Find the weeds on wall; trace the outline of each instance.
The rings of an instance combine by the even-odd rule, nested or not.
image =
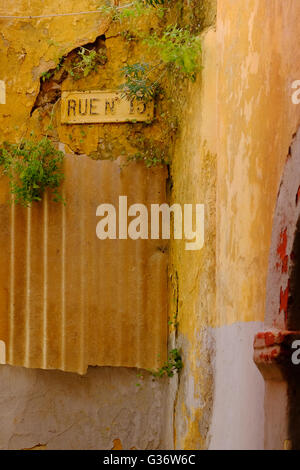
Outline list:
[[[132,155],[127,158],[127,162],[135,161],[138,162],[143,162],[147,168],[152,168],[152,167],[168,165],[170,163],[169,159],[169,155],[161,152],[159,149],[152,147],[147,149],[143,152],[138,152]]]
[[[136,64],[124,66],[121,70],[121,74],[125,79],[125,83],[120,85],[121,96],[127,98],[130,102],[134,99],[147,103],[154,98],[158,91],[158,82],[151,81],[148,75],[152,70],[150,70],[150,65],[146,63],[136,63]]]
[[[69,64],[65,56],[58,57],[57,61],[57,65],[55,68],[45,72],[41,76],[41,81],[44,82],[54,77],[57,72],[59,72],[62,67],[65,69],[74,80],[78,80],[82,78],[86,77],[92,72],[97,70],[98,66],[104,65],[107,59],[106,54],[102,51],[97,51],[94,49],[89,49],[82,46],[77,51],[75,55]]]
[[[178,349],[174,349],[169,352],[167,360],[162,367],[156,370],[147,370],[153,377],[160,379],[166,377],[172,378],[175,374],[179,374],[183,367],[182,357]],[[143,372],[138,372],[136,376],[139,381],[136,384],[137,387],[141,387],[141,382],[144,378]]]
[[[18,144],[4,143],[0,150],[0,166],[4,175],[8,176],[12,198],[12,202],[27,207],[33,203],[41,201],[44,193],[48,188],[51,192],[53,201],[58,202],[64,202],[61,194],[59,188],[64,177],[63,170],[63,164],[64,154],[55,148],[51,141],[47,137],[35,142],[32,138],[28,140],[24,139]]]
[[[73,61],[72,61],[71,65],[67,70],[73,79],[77,80],[81,78],[86,77],[92,72],[96,70],[99,65],[103,65],[106,60],[106,56],[104,53],[98,52],[94,49],[90,50],[84,47],[80,47],[78,51],[77,55]]]
[[[44,82],[47,80],[51,79],[55,74],[56,73],[60,70],[63,65],[64,59],[63,57],[59,57],[57,66],[53,69],[48,71],[45,71],[41,76],[41,81]]]
[[[102,13],[110,15],[112,22],[119,22],[121,29],[123,24],[125,29],[121,33],[126,41],[138,41],[150,51],[151,61],[143,60],[132,64],[128,63],[119,71],[123,82],[119,88],[122,96],[130,101],[134,100],[148,102],[158,97],[163,99],[167,96],[166,84],[168,89],[170,82],[189,80],[194,81],[200,69],[201,42],[199,36],[192,32],[192,24],[179,24],[183,6],[181,0],[135,0],[119,6],[119,2],[107,0],[99,9]],[[162,165],[169,165],[170,161],[169,155],[158,155],[159,149],[148,148],[131,155],[128,160],[143,161],[147,167]],[[138,29],[137,18],[154,13],[159,18],[161,26],[154,30],[150,28],[147,34]],[[175,15],[170,13],[172,9],[177,11]]]
[[[134,92],[137,99],[141,99],[141,96],[152,96],[156,83],[161,81],[162,73],[162,69],[166,69],[170,72],[179,73],[185,77],[194,80],[197,72],[200,68],[199,63],[199,55],[201,52],[201,42],[198,36],[191,33],[189,27],[180,27],[176,24],[168,24],[160,35],[156,31],[152,31],[150,35],[143,36],[139,31],[135,31],[137,38],[151,49],[158,60],[157,64],[147,64],[143,63],[125,66],[122,71],[127,81],[122,87],[123,91],[127,90],[128,97],[131,98]],[[171,4],[171,1],[165,0],[135,0],[127,5],[118,6],[107,0],[106,4],[98,8],[102,12],[111,15],[112,21],[117,21],[121,22],[125,19],[136,19],[137,17],[151,13],[151,11],[155,6],[155,13],[162,18]],[[151,73],[155,68],[157,72],[157,76],[155,81],[151,84],[150,79]],[[136,70],[139,74],[138,78],[132,76]],[[132,78],[135,78],[134,84],[133,88]],[[141,87],[137,86],[140,81]]]
[[[160,369],[159,369],[155,371],[152,370],[150,371],[153,376],[159,378],[166,376],[170,378],[174,376],[175,373],[179,373],[183,367],[183,364],[181,355],[178,349],[174,349],[169,352],[167,360]]]
[[[103,14],[108,15],[113,23],[117,23],[117,33],[127,41],[139,42],[147,53],[143,60],[132,63],[128,62],[120,69],[121,83],[119,89],[122,97],[132,102],[134,100],[147,102],[155,99],[156,115],[154,120],[161,123],[163,129],[168,128],[170,119],[164,119],[163,112],[167,106],[170,112],[175,116],[180,107],[178,103],[178,89],[185,80],[195,80],[196,75],[200,68],[201,41],[197,35],[193,33],[193,24],[185,20],[182,12],[184,3],[182,0],[128,0],[127,4],[114,0],[107,0],[103,6],[103,0],[99,10]],[[105,47],[99,50],[96,44],[90,44],[85,47],[81,47],[62,57],[58,58],[56,68],[46,72],[41,76],[41,82],[51,79],[58,83],[68,75],[74,80],[86,77],[97,70],[98,66],[105,66],[107,60]],[[138,148],[136,152],[128,157],[128,161],[143,161],[147,167],[169,165],[170,161],[171,147],[174,133],[172,128],[164,137],[164,142],[169,149],[160,155],[161,146],[154,146]],[[153,14],[157,19],[157,28],[148,27],[148,32],[139,27],[138,19]],[[166,104],[162,105],[163,100]]]
[[[166,166],[170,164],[170,155],[169,146],[164,142],[168,142],[169,135],[163,134],[164,138],[162,138],[162,142],[158,142],[157,140],[146,138],[143,135],[136,139],[135,145],[136,145],[139,151],[127,157],[127,162],[131,162],[134,161],[139,162],[143,162],[147,168],[150,168],[160,166]]]
[[[147,45],[157,59],[156,64],[142,63],[138,63],[131,65],[127,65],[121,69],[121,74],[125,79],[125,83],[120,86],[123,95],[130,100],[134,98],[148,101],[155,97],[161,86],[162,80],[166,73],[177,75],[181,79],[188,79],[195,81],[196,76],[200,69],[199,60],[199,56],[201,52],[201,42],[198,36],[192,35],[188,29],[180,28],[176,25],[169,25],[160,37],[156,32],[143,39],[143,43]]]
[[[168,25],[160,37],[155,31],[149,36],[144,39],[144,43],[157,54],[163,64],[173,73],[179,73],[186,78],[194,80],[197,72],[200,70],[199,61],[199,56],[201,52],[201,43],[199,37],[192,34],[190,32],[187,28],[181,28],[176,25]]]
[[[163,5],[167,2],[164,0],[134,0],[124,5],[119,6],[118,1],[111,2],[110,0],[106,0],[105,4],[98,7],[100,12],[110,16],[113,21],[121,22],[127,19],[134,19],[138,18],[143,15],[151,14],[151,7],[155,7],[157,12],[161,16],[163,16],[164,10]]]

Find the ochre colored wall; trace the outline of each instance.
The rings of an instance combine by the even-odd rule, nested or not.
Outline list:
[[[272,227],[272,219],[283,169],[293,137],[300,123],[300,108],[292,103],[292,82],[300,77],[299,23],[300,15],[300,3],[293,0],[219,0],[218,5],[218,20],[217,25],[219,60],[218,89],[218,174],[217,197],[217,300],[218,324],[222,325],[240,321],[260,321],[264,320],[266,278]]]
[[[205,203],[205,245],[201,252],[185,252],[183,242],[171,242],[170,251],[169,286],[169,315],[171,320],[170,347],[181,348],[184,365],[180,378],[170,382],[168,403],[165,395],[161,403],[169,418],[165,420],[168,440],[164,440],[161,422],[158,418],[152,428],[151,408],[146,409],[141,433],[145,432],[145,440],[129,439],[124,446],[149,447],[172,446],[173,434],[175,447],[188,449],[209,448],[263,448],[263,411],[264,383],[252,360],[253,334],[262,328],[265,306],[266,280],[273,216],[279,184],[292,139],[299,126],[300,108],[291,103],[291,83],[300,78],[299,33],[300,7],[297,0],[218,0],[217,5],[209,1],[208,29],[203,33],[203,71],[194,84],[188,84],[181,129],[176,142],[171,170],[172,189],[171,200],[178,203]],[[12,134],[20,137],[24,129],[24,121],[34,101],[38,85],[37,76],[51,66],[53,58],[52,45],[45,46],[43,59],[30,35],[31,27],[20,24],[15,32],[20,38],[18,49],[2,39],[12,57],[18,57],[20,69],[31,86],[24,94],[22,78],[10,59],[5,66],[14,78],[6,85],[13,90],[14,99],[8,103],[9,114],[4,117],[6,137]],[[106,25],[88,16],[76,23],[74,19],[65,20],[63,29],[52,19],[53,32],[59,43],[68,44],[69,51],[83,42],[93,41]],[[104,397],[102,412],[113,405],[117,417],[135,408],[135,394],[128,397],[127,392],[136,380],[136,370],[118,372],[114,369],[113,386],[123,388],[122,403],[116,403],[110,394]],[[79,134],[71,137],[69,144],[74,151],[95,152],[98,138],[103,138],[104,154],[106,150],[105,136],[91,133],[82,149]],[[32,40],[34,75],[22,46],[27,37]],[[110,390],[111,375],[105,375],[104,369],[96,369],[106,389]],[[36,442],[35,434],[32,439],[17,442],[15,447],[29,447],[47,442]],[[11,5],[12,11],[27,11],[29,3],[19,1]],[[11,115],[17,100],[22,104],[18,121],[12,122]],[[20,372],[4,367],[13,382]],[[91,9],[96,3],[80,1],[80,9]],[[112,435],[116,446],[123,445],[123,436]],[[166,384],[155,384],[156,392],[166,393]],[[147,403],[154,398],[146,393],[141,398]],[[66,404],[68,399],[67,386],[62,385]],[[175,401],[174,425],[171,410],[173,397]],[[24,379],[34,384],[36,379],[32,374]],[[99,438],[100,447],[108,445],[106,439]],[[71,2],[64,2],[64,8],[75,8]],[[69,139],[60,129],[60,140]],[[34,116],[34,128],[39,127],[38,118]],[[39,4],[30,2],[32,12]],[[100,427],[97,432],[106,434],[105,428]],[[117,40],[111,32],[111,40],[117,45]],[[49,40],[47,30],[42,28],[43,33]],[[3,392],[10,397],[11,388]],[[214,14],[217,10],[217,19],[214,27]],[[72,438],[77,439],[77,427]],[[2,436],[5,448],[7,436]],[[147,387],[147,378],[142,387]]]
[[[107,176],[104,186],[122,195],[126,187],[121,167],[126,161],[125,157],[135,151],[134,142],[136,131],[139,136],[145,131],[142,124],[62,126],[60,122],[59,101],[53,106],[58,89],[83,89],[116,88],[120,81],[120,69],[127,60],[133,61],[139,51],[119,34],[118,27],[110,26],[102,14],[96,14],[28,20],[0,19],[1,78],[6,84],[6,104],[0,104],[1,141],[17,142],[23,137],[28,137],[33,130],[37,137],[48,134],[55,143],[68,154],[67,161],[79,175],[80,171],[75,164],[101,169],[101,176]],[[156,381],[149,372],[143,371],[141,378],[136,368],[90,368],[83,378],[69,372],[46,371],[1,365],[0,396],[3,423],[0,434],[0,447],[17,449],[44,446],[48,449],[58,448],[89,449],[110,449],[116,445],[126,448],[172,448],[172,403],[168,401],[166,380]],[[61,334],[68,333],[67,342],[71,344],[68,358],[74,359],[78,354],[78,333],[68,331],[73,321],[78,326],[82,319],[75,312],[80,303],[77,299],[71,312],[66,330],[60,329],[55,333],[53,323],[61,314],[57,292],[52,292],[54,305],[49,307],[48,340],[43,335],[41,297],[41,291],[35,297],[40,306],[35,310],[36,319],[27,315],[15,323],[15,338],[22,350],[14,349],[15,357],[21,352],[22,359],[12,363],[29,367],[64,368],[61,361],[51,361],[60,350]],[[121,342],[122,351],[116,365],[125,365],[131,349],[135,362],[139,356],[133,348],[135,342],[129,332],[136,327],[138,312],[145,313],[140,302],[147,301],[151,312],[158,311],[155,303],[159,298],[150,286],[146,295],[144,280],[149,279],[149,266],[143,265],[143,256],[137,244],[131,240],[134,256],[139,260],[137,266],[130,265],[131,256],[116,255],[117,262],[124,263],[131,269],[131,274],[123,279],[123,292],[132,297],[133,304],[130,308],[134,324],[126,323],[124,311],[129,305],[125,299],[121,307],[113,309],[124,327]],[[58,58],[83,45],[93,42],[106,32],[107,65],[84,80],[73,82],[70,78],[45,82],[40,93],[40,76],[57,65]],[[95,10],[99,5],[98,1],[39,2],[22,0],[14,2],[0,1],[0,12],[12,15],[41,15]],[[131,163],[131,171],[136,167],[135,177],[129,183],[137,203],[147,185],[153,198],[155,181],[151,176],[158,171],[163,178],[160,195],[165,194],[165,169],[159,168],[148,170],[141,164]],[[32,240],[32,249],[36,251],[30,279],[40,286],[44,279],[40,269],[45,260],[42,248],[44,239],[42,233],[44,218],[35,207],[34,226],[42,237]],[[167,315],[161,315],[153,328],[149,314],[146,320],[151,322],[137,341],[146,345],[150,327],[152,333],[159,324],[163,325],[164,341],[160,363],[166,354]],[[9,250],[7,246],[1,257],[2,299],[7,298],[5,284],[7,279]],[[39,345],[23,355],[23,337],[26,330],[26,322],[32,326],[30,335],[34,343],[40,337]],[[110,352],[115,355],[115,340],[121,329],[116,321],[105,338]],[[6,301],[1,304],[0,338],[9,333],[7,312],[8,306]],[[22,277],[16,279],[16,292],[24,291],[24,256],[14,260]],[[64,288],[71,294],[71,286],[79,293],[80,272],[69,263],[70,272],[75,276]],[[99,333],[93,328],[87,339],[89,349],[99,352]],[[158,240],[159,247],[150,255],[152,267],[162,257],[167,258],[163,243]],[[156,123],[145,130],[146,137],[160,137],[160,125]],[[121,289],[123,271],[117,272],[116,265],[111,258],[108,263]],[[18,239],[22,244],[27,237],[26,224],[23,220],[17,231]],[[59,275],[54,255],[51,265],[52,279],[57,277],[54,287],[59,289]],[[101,293],[96,306],[102,306],[106,314],[113,304],[108,297],[106,306]],[[14,304],[20,315],[25,303],[22,294],[16,296]],[[167,290],[156,269],[155,277],[164,298]],[[161,340],[156,334],[149,348],[157,359],[156,345]],[[97,220],[95,212],[91,223],[93,242],[101,240],[95,240]],[[7,194],[2,190],[2,215],[9,213],[10,209],[3,199]],[[98,204],[111,202],[99,199],[94,192],[91,198],[96,210]],[[100,267],[103,260],[82,260],[86,269],[91,269],[91,262],[98,262]],[[54,354],[49,362],[45,361],[46,343]],[[131,294],[125,289],[129,277],[135,282]],[[86,372],[85,367],[78,367],[77,359],[75,367],[66,367],[67,370]],[[141,27],[150,28],[156,25],[148,17]],[[112,282],[109,295],[117,300],[117,290]],[[71,230],[66,243],[69,249],[75,234]],[[105,270],[97,278],[110,282]],[[79,250],[75,251],[72,263],[80,261]],[[96,175],[94,170],[85,179],[83,186]],[[75,215],[79,207],[72,206],[69,193],[69,206]],[[54,231],[60,226],[59,217],[51,226]],[[74,229],[78,236],[83,218]],[[166,269],[164,265],[161,274],[166,282]],[[16,210],[20,221],[23,208]],[[97,315],[96,308],[91,307],[91,315]],[[160,304],[166,312],[166,301]],[[52,234],[57,242],[60,234]],[[144,350],[143,359],[150,358]],[[4,225],[10,226],[6,216]],[[49,254],[55,243],[50,244]],[[99,362],[92,359],[93,366]],[[60,204],[58,211],[64,210]],[[105,326],[105,318],[100,325]],[[3,229],[2,236],[8,231]]]
[[[178,308],[177,344],[182,345],[185,368],[179,382],[175,420],[176,446],[188,448],[200,447],[236,449],[263,448],[264,434],[264,382],[252,360],[254,334],[262,328],[265,312],[266,284],[274,209],[283,169],[293,137],[299,125],[300,108],[291,103],[292,82],[300,78],[299,25],[300,6],[295,0],[219,0],[217,4],[216,39],[208,40],[214,33],[208,33],[203,43],[204,66],[201,85],[191,88],[192,103],[188,101],[185,125],[178,144],[173,167],[173,199],[180,198],[185,202],[205,202],[206,212],[205,245],[201,253],[187,254],[178,242],[172,244],[171,259],[173,296],[170,311],[172,316],[175,297]],[[210,70],[210,61],[215,61]]]
[[[218,134],[217,153],[217,186],[216,299],[217,323],[216,336],[214,409],[211,430],[211,448],[264,448],[264,382],[253,363],[253,335],[262,329],[265,315],[266,285],[274,211],[283,170],[293,137],[299,126],[300,108],[292,104],[292,82],[300,77],[299,29],[300,9],[299,2],[292,0],[219,0],[217,18],[218,77],[217,84]]]
[[[170,273],[172,277],[171,294],[179,295],[177,316],[179,324],[176,345],[173,332],[170,343],[182,348],[185,358],[185,366],[179,391],[176,398],[176,378],[170,381],[171,391],[167,399],[167,382],[152,384],[162,392],[161,406],[163,421],[154,418],[152,424],[149,389],[150,377],[145,371],[144,379],[136,378],[136,370],[111,370],[112,379],[106,369],[98,369],[93,372],[89,371],[87,383],[92,387],[102,378],[102,397],[95,401],[92,392],[81,386],[80,392],[87,402],[95,402],[95,410],[99,405],[104,416],[96,432],[98,440],[94,447],[105,447],[111,435],[105,430],[112,416],[123,430],[123,418],[132,412],[138,391],[145,402],[145,412],[140,415],[143,423],[138,435],[144,436],[143,440],[138,439],[135,433],[131,439],[113,435],[115,441],[126,447],[149,448],[173,446],[173,433],[176,433],[176,446],[188,448],[204,448],[212,403],[211,350],[207,345],[209,334],[206,327],[214,322],[215,213],[216,142],[215,137],[216,116],[215,72],[215,33],[212,28],[203,37],[204,70],[195,83],[184,82],[181,86],[181,97],[186,95],[180,135],[178,139],[171,173],[174,183],[173,202],[204,203],[209,199],[209,210],[206,215],[206,250],[195,254],[186,252],[180,243],[172,248]],[[61,126],[59,116],[59,102],[53,107],[50,102],[55,94],[57,84],[64,90],[117,87],[120,78],[119,74],[120,66],[128,60],[133,61],[142,51],[132,43],[126,43],[120,35],[118,28],[110,25],[99,14],[84,16],[35,20],[35,26],[29,21],[5,20],[5,33],[2,37],[3,68],[6,72],[7,103],[3,117],[3,139],[18,141],[20,137],[33,130],[38,136],[46,132],[64,147],[67,152],[108,160],[133,151],[134,132],[129,125]],[[74,82],[69,77],[60,83],[47,83],[39,94],[40,76],[56,65],[58,56],[68,54],[80,45],[92,42],[105,33],[105,45],[108,59],[107,66],[99,73]],[[32,390],[39,392],[41,386],[40,377],[53,381],[53,391],[58,381],[67,413],[70,407],[66,382],[71,381],[73,387],[78,390],[77,378],[53,373],[29,371],[25,373],[22,369],[5,367],[2,373],[27,386],[22,401],[27,408],[32,381],[38,380]],[[56,446],[87,446],[87,441],[78,434],[81,424],[73,426],[67,439],[49,442],[47,435],[51,415],[46,420],[43,442],[36,442],[37,426],[33,425],[29,438],[24,440],[22,422],[18,430],[20,440],[11,440],[11,446],[28,448],[41,444],[50,448]],[[64,2],[63,11],[55,4],[20,1],[10,5],[10,14],[46,14],[54,11],[65,12],[75,11],[73,2]],[[215,0],[207,0],[201,6],[199,15],[203,17],[203,26],[210,27],[216,17]],[[158,122],[146,129],[138,124],[133,128],[159,141],[162,123]],[[95,9],[99,2],[80,1],[76,8],[81,11]],[[117,404],[109,392],[112,380],[114,389],[126,390]],[[31,411],[39,416],[47,402],[39,402]],[[2,436],[3,448],[7,445],[8,434],[16,431],[11,427]],[[176,419],[172,429],[173,398],[177,400]],[[142,28],[156,27],[156,23],[147,19],[147,23],[141,24]],[[135,394],[126,393],[132,389],[134,380],[139,383]],[[203,174],[197,174],[199,151]],[[204,419],[203,430],[198,431],[199,418]],[[124,355],[130,346],[130,340],[124,342]],[[197,320],[197,326],[195,330],[191,313]],[[136,423],[131,421],[128,429],[136,428]],[[51,404],[54,398],[50,390],[49,398]],[[4,395],[11,393],[9,388],[3,391]],[[204,315],[200,320],[199,307]],[[112,409],[112,415],[108,414],[107,408]],[[26,419],[23,426],[30,425]]]
[[[188,86],[187,98],[183,110],[183,121],[179,137],[176,143],[171,174],[173,186],[172,201],[184,204],[205,204],[205,241],[203,250],[188,252],[183,241],[175,241],[171,242],[169,278],[170,288],[170,321],[174,322],[171,342],[182,349],[184,367],[178,385],[175,414],[175,448],[194,449],[206,448],[206,441],[211,415],[213,387],[213,379],[211,362],[213,351],[213,341],[209,327],[215,324],[215,194],[216,170],[216,34],[212,25],[202,35],[203,55],[202,59],[203,69],[196,82]]]

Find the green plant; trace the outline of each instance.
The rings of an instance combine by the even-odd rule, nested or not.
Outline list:
[[[105,63],[106,59],[105,54],[98,52],[94,49],[90,50],[84,47],[80,47],[78,51],[77,56],[72,62],[71,66],[68,71],[73,78],[77,80],[83,77],[87,77],[92,71],[96,70],[99,65]]]
[[[134,0],[124,5],[120,5],[112,4],[110,0],[106,0],[106,4],[99,6],[99,11],[105,14],[110,15],[113,21],[121,21],[125,19],[134,19],[147,14],[151,14],[151,7],[155,7],[159,16],[163,16],[164,10],[162,6],[165,2],[165,0]]]
[[[127,162],[131,162],[134,161],[139,162],[143,162],[146,166],[148,168],[167,165],[170,163],[169,147],[156,141],[152,139],[148,139],[144,137],[140,137],[135,143],[140,150],[134,154],[127,157]]]
[[[178,324],[178,320],[177,311],[173,316],[173,318],[171,319],[169,319],[168,324],[169,326],[173,325],[175,329],[176,327],[177,329],[177,327],[179,323]]]
[[[150,67],[149,64],[143,63],[136,63],[136,64],[124,66],[121,70],[121,73],[126,80],[124,84],[121,84],[119,88],[122,94],[121,96],[126,98],[130,101],[133,99],[135,99],[146,102],[150,101],[154,97],[158,90],[158,83],[150,80],[148,75]]]
[[[41,201],[44,191],[48,188],[52,190],[54,202],[64,201],[58,189],[64,177],[63,172],[63,164],[64,154],[56,149],[48,138],[43,138],[37,142],[33,140],[23,140],[18,144],[13,144],[5,142],[0,150],[0,165],[4,174],[8,176],[10,183],[10,188],[14,203],[22,205],[26,207],[35,201]]]
[[[143,381],[144,377],[141,372],[138,372],[136,375],[137,379]],[[141,387],[141,383],[139,382],[137,382],[136,385],[137,387]]]
[[[128,42],[135,41],[137,41],[137,37],[134,34],[134,33],[127,29],[128,30],[125,30],[120,33],[124,40]]]
[[[156,150],[151,148],[142,152],[138,152],[130,156],[128,156],[127,160],[128,162],[132,161],[136,161],[137,162],[141,161],[145,164],[147,168],[151,168],[151,167],[168,165],[170,161],[166,159],[164,154],[161,154],[159,150],[158,149]]]
[[[199,55],[201,52],[201,42],[199,36],[191,34],[188,29],[180,28],[176,25],[169,25],[160,38],[156,32],[144,39],[145,44],[157,51],[160,60],[170,67],[174,67],[178,71],[188,78],[195,79],[196,72],[199,70]]]
[[[126,81],[120,86],[123,96],[130,100],[134,98],[146,102],[154,98],[160,88],[161,81],[167,70],[175,71],[180,73],[186,78],[195,80],[196,74],[200,67],[199,62],[199,55],[201,51],[201,43],[199,37],[193,35],[186,29],[178,28],[176,24],[168,27],[160,38],[156,32],[144,39],[144,43],[156,50],[159,62],[152,66],[146,63],[136,63],[132,65],[127,65],[120,70]],[[156,79],[151,78],[156,74]]]
[[[64,57],[60,57],[58,60],[58,63],[56,67],[55,68],[48,71],[44,72],[41,74],[41,78],[42,82],[44,82],[49,79],[53,77],[55,74],[55,73],[59,71],[63,65],[64,61]]]
[[[156,371],[151,370],[152,375],[158,378],[161,378],[165,376],[172,377],[173,377],[175,373],[179,373],[183,367],[183,365],[182,358],[180,352],[176,349],[174,349],[169,352],[167,361],[165,362],[161,368]]]

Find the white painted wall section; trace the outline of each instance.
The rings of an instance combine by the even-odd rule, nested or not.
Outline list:
[[[253,343],[254,335],[263,329],[263,322],[250,322],[248,323],[237,323],[215,329],[215,344],[216,350],[215,365],[213,413],[210,431],[210,442],[209,449],[232,450],[260,450],[264,448],[264,380],[253,361]]]

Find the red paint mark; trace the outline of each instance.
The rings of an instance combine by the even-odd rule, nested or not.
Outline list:
[[[282,231],[281,231],[279,244],[277,248],[277,252],[281,259],[282,260],[286,256],[287,238],[287,228],[286,228]]]
[[[289,283],[284,291],[283,291],[281,286],[280,295],[280,307],[279,312],[280,314],[282,310],[283,311],[285,315],[285,319],[287,319],[288,305],[289,287]]]
[[[299,186],[296,196],[296,204],[297,206],[300,198],[300,186]]]
[[[276,332],[269,331],[261,332],[257,333],[254,339],[254,348],[260,349],[260,348],[264,347],[268,347],[275,345],[279,345],[283,342],[286,337],[290,332],[283,330],[280,331],[275,333]]]
[[[272,351],[268,352],[262,352],[259,354],[259,358],[261,362],[271,362],[276,358],[278,357],[279,353],[278,349],[273,349]]]
[[[281,331],[280,331],[277,336],[277,342],[278,344],[283,342],[285,338],[286,334],[285,332]]]
[[[286,255],[283,261],[282,266],[282,273],[287,273],[288,269],[288,255]]]
[[[266,332],[264,336],[265,338],[265,342],[266,346],[269,346],[275,343],[275,336],[274,334],[270,332]]]
[[[284,228],[286,229],[282,231],[280,235],[280,240],[277,249],[277,254],[279,255],[281,262],[276,264],[276,268],[279,269],[281,268],[281,272],[283,273],[287,273],[288,269],[288,261],[289,257],[286,253],[287,245],[287,228]]]

